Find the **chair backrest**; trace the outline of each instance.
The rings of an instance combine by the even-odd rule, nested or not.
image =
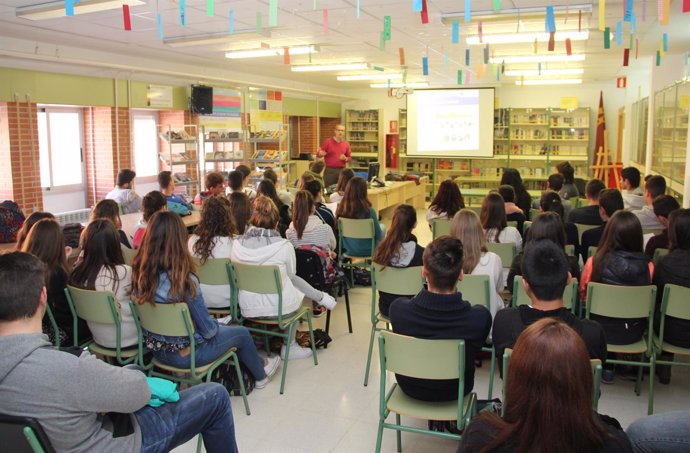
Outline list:
[[[450,232],[452,221],[448,219],[437,218],[432,220],[432,234],[433,240],[441,236],[450,234]]]
[[[564,250],[567,256],[575,256],[575,248],[574,244],[566,244]]]
[[[589,282],[587,290],[587,299],[586,314],[589,319],[590,313],[613,318],[642,318],[653,317],[653,311],[656,294],[656,286],[652,285],[640,286],[629,286],[611,285],[593,282]]]
[[[232,263],[231,267],[235,284],[237,289],[259,294],[280,294],[282,289],[282,283],[279,269],[277,265],[256,265],[240,263]]]
[[[496,253],[501,259],[503,267],[510,267],[514,258],[516,254],[516,243],[487,243],[487,250],[491,252]]]
[[[690,304],[687,303],[690,301],[690,288],[672,284],[667,284],[664,286],[661,310],[661,316],[659,332],[659,338],[661,342],[661,347],[664,346],[666,316],[670,316],[684,320],[690,320]]]
[[[78,317],[90,322],[114,325],[119,325],[120,321],[119,313],[112,291],[100,291],[81,289],[68,285],[65,291],[68,298],[68,301],[72,303]]]
[[[517,228],[518,222],[516,221],[507,221],[507,226],[514,227],[512,228]]]
[[[653,259],[653,264],[656,266],[661,257],[665,256],[669,253],[669,249],[665,248],[658,248],[654,250]]]
[[[179,337],[188,337],[193,341],[194,327],[187,303],[183,302],[173,303],[156,303],[145,302],[141,303],[132,303],[133,311],[135,318],[140,324],[143,329],[149,332],[160,335]]]
[[[582,234],[586,231],[598,227],[598,225],[591,225],[574,223],[577,229],[579,242],[581,243],[582,239]]]
[[[197,258],[195,261],[197,269],[196,273],[199,279],[200,283],[208,285],[230,285],[230,278],[226,266],[229,260],[224,258],[209,258],[202,264]]]
[[[418,266],[403,268],[399,268],[388,266],[382,269],[381,265],[374,263],[372,270],[372,291],[381,291],[392,294],[401,295],[408,295],[417,294],[423,287],[422,267]]]
[[[363,219],[356,219],[342,218],[338,218],[338,226],[341,237],[344,237],[358,239],[371,239],[375,238],[373,219],[369,218]]]
[[[15,416],[0,414],[0,437],[3,446],[1,450],[16,453],[56,453],[47,436],[36,418]]]
[[[133,258],[136,252],[136,249],[132,249],[127,247],[123,245],[121,245],[122,252],[125,263],[126,264],[130,266],[132,265]]]
[[[530,220],[525,220],[527,221],[523,222],[522,234],[525,239],[526,239],[527,230],[531,227],[532,221]]]
[[[588,258],[593,256],[595,255],[598,248],[599,247],[593,246],[589,246],[587,252],[587,256]]]
[[[457,288],[462,294],[463,299],[474,305],[483,305],[491,312],[490,291],[490,280],[488,275],[464,275],[462,280],[457,283]]]
[[[522,276],[515,276],[513,287],[513,293],[512,306],[516,307],[520,305],[529,305],[531,301],[526,292],[522,280]],[[575,305],[574,300],[577,294],[576,287],[577,289],[577,279],[573,278],[570,283],[565,286],[563,294],[563,303],[564,307],[573,310]]]
[[[297,249],[295,250],[296,260],[296,274],[316,289],[320,290],[324,290],[325,284],[325,280],[322,263],[318,254],[311,250]]]
[[[464,377],[464,367],[465,345],[464,340],[436,340],[422,339],[393,333],[389,331],[381,331],[380,340],[382,358],[385,358],[384,368],[388,371],[415,378],[438,379],[456,379]]]

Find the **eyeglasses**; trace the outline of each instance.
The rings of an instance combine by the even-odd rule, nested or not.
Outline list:
[[[344,129],[336,129],[335,128],[336,132],[343,132],[346,130]]]

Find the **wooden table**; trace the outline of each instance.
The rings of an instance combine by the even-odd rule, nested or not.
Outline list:
[[[143,218],[143,213],[139,212],[140,213],[133,213],[121,215],[122,229],[126,234],[128,238],[132,238],[139,222]],[[190,215],[181,217],[184,224],[187,228],[193,227],[199,224],[200,220],[200,210],[192,210]]]
[[[373,207],[378,213],[380,218],[392,218],[393,212],[396,207],[401,204],[410,204],[416,209],[424,209],[425,205],[426,192],[425,187],[427,176],[420,179],[419,184],[413,181],[408,181],[396,182],[390,181],[386,182],[386,187],[368,189],[368,197]]]

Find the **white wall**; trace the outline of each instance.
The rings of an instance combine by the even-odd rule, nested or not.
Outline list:
[[[43,211],[48,212],[57,213],[71,211],[86,208],[86,201],[84,191],[61,193],[43,190]]]

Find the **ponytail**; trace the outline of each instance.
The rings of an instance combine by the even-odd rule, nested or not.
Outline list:
[[[314,200],[312,194],[305,190],[299,190],[296,195],[293,204],[293,224],[297,234],[297,238],[301,240],[310,215],[314,206]]]

